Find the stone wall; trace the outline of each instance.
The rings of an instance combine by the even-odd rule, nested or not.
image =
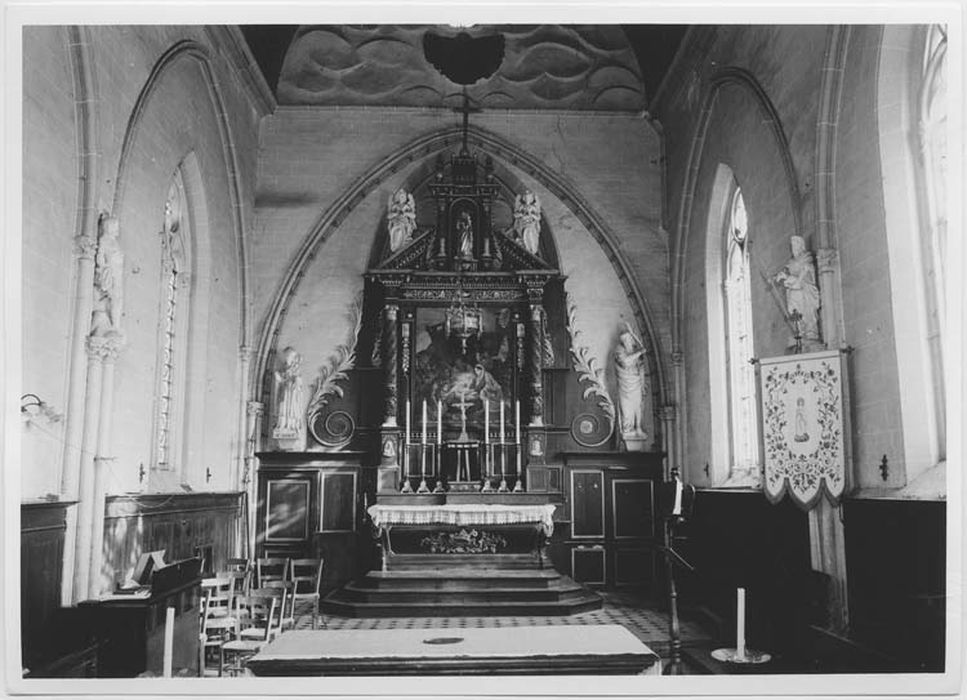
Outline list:
[[[122,323],[127,343],[116,364],[113,421],[113,463],[108,471],[107,493],[141,489],[137,470],[151,467],[161,304],[160,238],[164,201],[175,170],[181,167],[186,183],[192,237],[189,254],[200,267],[191,282],[194,292],[188,352],[191,358],[189,408],[185,420],[188,443],[177,479],[197,488],[236,489],[233,472],[240,401],[239,348],[244,342],[243,234],[251,224],[260,109],[229,59],[224,35],[202,27],[136,27],[104,25],[78,28],[26,27],[24,34],[24,191],[23,265],[24,391],[32,391],[66,414],[72,363],[71,340],[74,333],[86,334],[85,327],[74,328],[76,263],[71,251],[75,235],[94,235],[99,212],[117,215],[125,258],[122,284],[125,308]],[[67,422],[84,420],[73,410],[62,422],[24,429],[23,497],[60,492]],[[92,166],[83,188],[79,185],[79,150]],[[86,111],[76,108],[75,101],[86,100]]]

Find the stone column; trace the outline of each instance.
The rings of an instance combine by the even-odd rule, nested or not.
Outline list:
[[[383,427],[397,427],[398,397],[398,353],[397,326],[398,306],[394,304],[388,304],[384,310],[384,319],[381,342],[382,342],[381,356],[384,368],[384,416]]]
[[[530,340],[529,369],[531,394],[530,399],[530,427],[543,427],[544,423],[543,418],[544,409],[543,386],[542,382],[543,354],[542,321],[544,311],[541,303],[530,303]]]
[[[90,563],[90,572],[88,594],[90,598],[95,598],[110,588],[111,582],[102,577],[104,538],[105,503],[108,480],[106,472],[114,462],[112,439],[115,362],[123,346],[123,336],[92,337],[92,343],[102,362],[100,397],[98,411],[97,450],[93,466],[93,496],[92,541]]]
[[[85,381],[88,369],[87,353],[85,343],[93,306],[92,290],[94,282],[94,258],[96,250],[96,237],[92,235],[80,235],[74,239],[74,251],[77,268],[70,354],[70,366],[67,404],[65,408],[64,447],[61,470],[61,497],[69,501],[79,501],[80,484],[85,414],[84,406],[86,389],[90,385]],[[62,605],[70,605],[73,601],[75,562],[75,553],[78,535],[78,506],[67,509],[62,582]]]
[[[664,474],[664,478],[667,480],[671,478],[672,470],[677,467],[683,479],[687,478],[684,474],[678,462],[678,451],[676,443],[676,423],[677,413],[676,406],[671,404],[667,404],[661,407],[660,417],[662,422],[663,440],[663,444],[666,454]]]
[[[88,338],[86,347],[87,359],[86,385],[87,390],[83,413],[83,430],[80,444],[79,481],[77,497],[77,531],[73,558],[74,562],[72,596],[74,602],[86,599],[89,589],[91,553],[93,537],[95,464],[94,460],[97,446],[98,412],[103,364],[94,338]]]
[[[241,554],[249,558],[253,558],[255,554],[254,546],[256,534],[257,502],[257,458],[255,454],[259,445],[259,437],[261,433],[261,423],[264,413],[264,403],[257,401],[251,400],[246,402],[246,410],[245,457],[240,487],[246,494],[247,520],[247,528],[244,532],[245,543],[238,542],[237,549]]]
[[[249,454],[248,427],[248,399],[248,383],[251,359],[251,347],[242,344],[239,349],[238,383],[239,389],[239,406],[237,428],[237,451],[234,472],[231,476],[229,489],[242,489],[242,476],[245,470],[246,460]]]
[[[841,507],[834,507],[823,497],[814,509],[809,511],[810,551],[812,568],[830,576],[832,580],[830,595],[830,623],[833,630],[841,633],[847,631],[849,623],[848,609],[844,526],[841,517]],[[822,334],[828,348],[840,347],[845,341],[845,328],[842,315],[840,271],[838,251],[832,248],[820,248],[817,253],[817,264],[821,302],[820,319]],[[852,480],[850,470],[845,473],[847,492]],[[852,464],[848,455],[847,464]]]

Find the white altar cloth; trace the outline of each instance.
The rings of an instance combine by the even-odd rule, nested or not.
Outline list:
[[[553,514],[556,506],[552,504],[532,505],[470,504],[427,505],[377,505],[369,506],[368,512],[374,525],[378,528],[395,525],[434,525],[469,526],[486,526],[536,523],[540,525],[545,535],[549,538],[553,532]]]

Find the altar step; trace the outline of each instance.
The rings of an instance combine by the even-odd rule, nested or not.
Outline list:
[[[601,596],[553,570],[514,571],[510,570],[463,570],[450,568],[440,570],[371,572],[361,579],[350,583],[328,595],[321,603],[323,613],[354,617],[458,617],[481,616],[552,616],[567,615],[599,609],[602,605]]]

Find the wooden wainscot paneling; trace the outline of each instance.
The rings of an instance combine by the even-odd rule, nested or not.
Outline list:
[[[600,538],[604,536],[605,532],[604,473],[600,470],[588,469],[575,469],[570,472],[571,482],[570,489],[571,511],[571,535],[573,539],[588,538]]]
[[[111,496],[107,499],[105,521],[105,573],[117,584],[130,574],[142,552],[165,550],[164,561],[172,562],[210,553],[211,560],[204,563],[204,570],[215,571],[224,568],[228,558],[236,555],[236,541],[244,526],[243,494],[239,492],[217,493],[169,493]]]
[[[577,582],[590,585],[604,585],[606,581],[607,555],[605,548],[601,546],[579,546],[571,549],[571,560],[572,578]]]
[[[612,478],[611,483],[612,488],[613,534],[615,539],[646,538],[654,537],[654,482],[646,479],[624,478]]]
[[[51,641],[56,635],[56,630],[52,629],[52,623],[60,606],[67,509],[72,502],[27,502],[21,505],[21,631],[23,662],[26,669],[48,660],[55,645]]]
[[[364,572],[372,564],[365,545],[370,541],[369,533],[362,527],[364,494],[375,494],[375,469],[360,466],[365,453],[355,451],[335,452],[278,452],[260,453],[257,556],[322,557],[325,561],[322,586],[324,591],[340,586]]]

